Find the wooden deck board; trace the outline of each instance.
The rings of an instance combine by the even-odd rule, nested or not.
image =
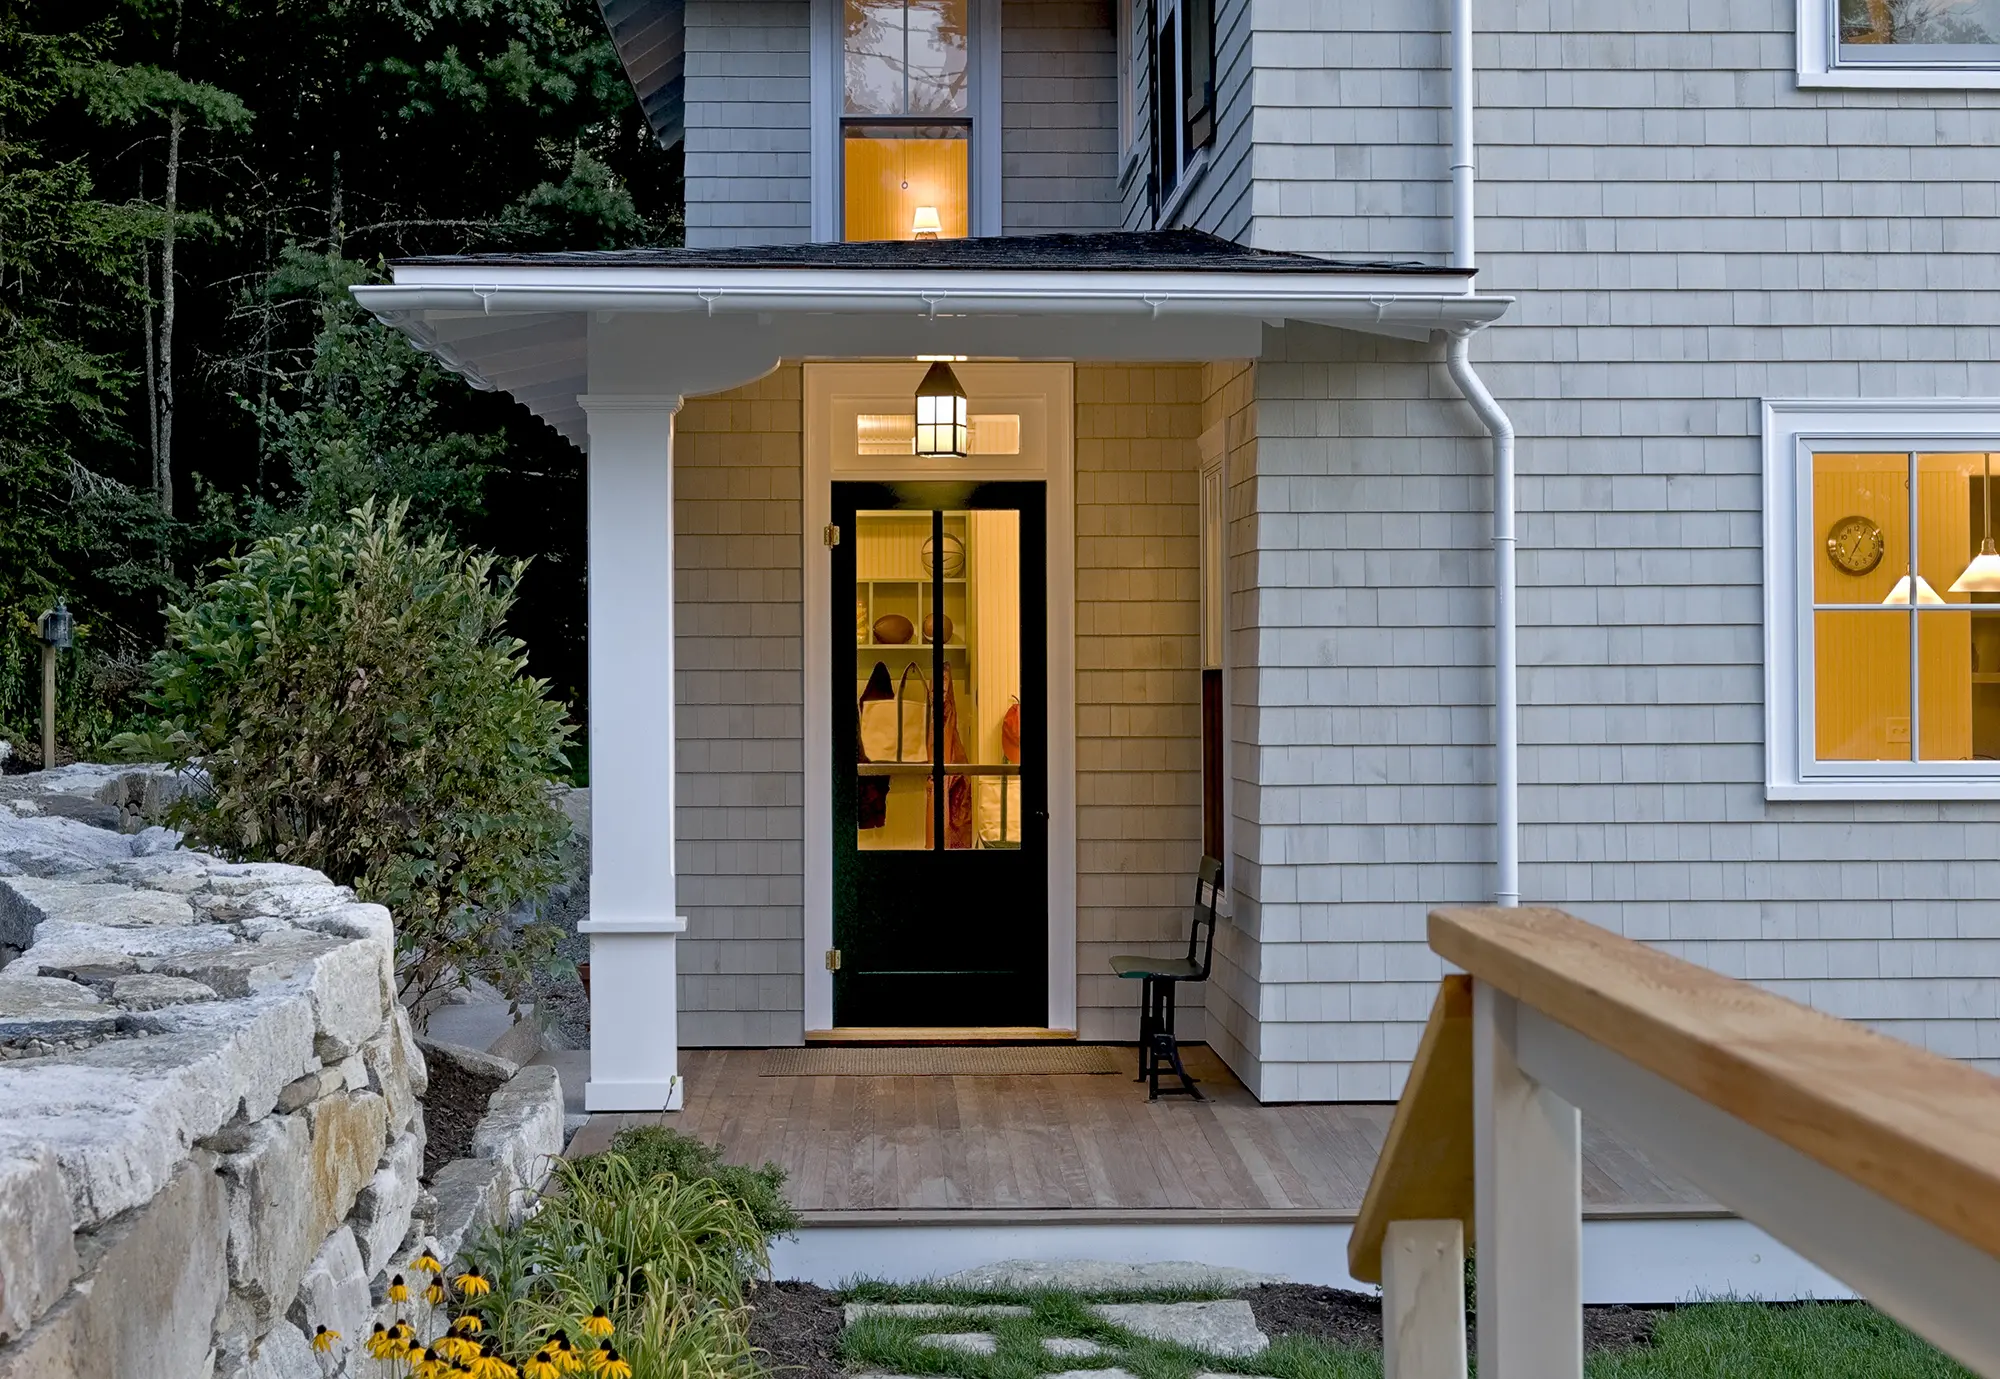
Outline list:
[[[1203,1219],[1348,1218],[1358,1210],[1393,1109],[1379,1104],[1258,1104],[1212,1053],[1194,1047],[1187,1058],[1209,1100],[1197,1103],[1177,1096],[1148,1104],[1144,1089],[1124,1074],[1088,1076],[761,1077],[761,1050],[687,1050],[683,1056],[687,1109],[664,1120],[722,1145],[729,1158],[784,1167],[794,1203],[811,1220],[816,1216],[948,1216],[955,1212],[1116,1218],[1121,1214],[1196,1213]],[[1584,1183],[1587,1210],[1621,1214],[1712,1212],[1714,1205],[1632,1149],[1585,1126]],[[650,1116],[594,1116],[570,1152],[600,1148],[619,1127],[658,1120]]]

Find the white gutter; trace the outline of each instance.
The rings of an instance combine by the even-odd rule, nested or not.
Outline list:
[[[1517,648],[1514,429],[1510,419],[1472,367],[1469,357],[1470,337],[1484,322],[1453,330],[1447,343],[1446,362],[1452,380],[1493,440],[1493,616],[1495,731],[1494,806],[1494,903],[1508,908],[1519,904],[1519,834],[1518,652]],[[1450,173],[1452,186],[1451,267],[1475,270],[1473,0],[1453,0],[1451,47],[1451,130]]]

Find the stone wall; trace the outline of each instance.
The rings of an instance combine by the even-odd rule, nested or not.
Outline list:
[[[178,848],[179,836],[138,816],[163,793],[127,772],[85,766],[0,782],[0,1379],[276,1379],[336,1372],[372,1323],[390,1276],[427,1244],[448,1260],[469,1232],[520,1204],[561,1146],[561,1104],[551,1076],[497,1093],[470,1160],[452,1163],[423,1185],[425,1062],[394,992],[391,915],[310,869],[276,864],[236,864]],[[321,1324],[344,1333],[344,1352],[323,1369],[306,1339]]]

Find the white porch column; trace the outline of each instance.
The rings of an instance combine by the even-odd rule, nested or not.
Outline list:
[[[589,745],[592,804],[590,918],[579,926],[591,943],[591,1063],[585,1098],[589,1111],[656,1111],[681,1107],[682,1089],[677,1070],[676,935],[686,928],[676,909],[675,848],[674,566],[671,458],[678,395],[586,395],[579,399],[589,419],[588,569]]]

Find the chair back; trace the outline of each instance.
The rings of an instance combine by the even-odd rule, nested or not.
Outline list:
[[[1197,965],[1199,974],[1195,980],[1206,981],[1210,972],[1217,919],[1217,909],[1223,878],[1221,862],[1204,855],[1198,867],[1190,933],[1186,958],[1189,963]]]

